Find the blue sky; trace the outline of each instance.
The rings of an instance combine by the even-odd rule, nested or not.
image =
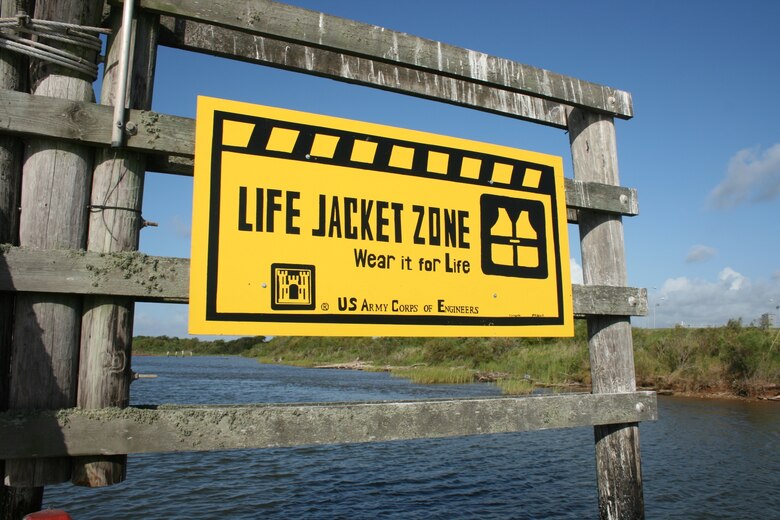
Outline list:
[[[625,2],[614,0],[532,2],[528,1],[402,0],[383,2],[344,0],[294,0],[292,4],[492,54],[563,74],[629,91],[633,95],[635,118],[616,122],[621,184],[638,189],[640,216],[624,219],[630,285],[649,290],[651,314],[632,321],[636,326],[721,325],[731,318],[742,318],[747,324],[780,305],[780,105],[775,101],[780,83],[780,4],[769,0]],[[337,116],[466,138],[563,156],[565,176],[572,177],[568,137],[563,131],[494,115],[295,73],[161,48],[158,60],[153,109],[194,118],[197,94]],[[189,257],[192,178],[151,173],[147,175],[143,216],[161,225],[142,231],[141,248],[147,254]],[[186,306],[138,304],[134,333],[186,336]],[[580,264],[577,228],[569,227],[574,281]]]

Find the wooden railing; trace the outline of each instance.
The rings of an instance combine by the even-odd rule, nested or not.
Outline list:
[[[123,168],[142,178],[144,170],[191,176],[194,150],[194,120],[148,111],[157,44],[326,77],[467,107],[568,130],[574,163],[574,179],[565,179],[568,221],[579,224],[585,284],[573,286],[575,315],[588,318],[593,394],[383,403],[272,405],[229,407],[182,407],[126,408],[129,365],[119,374],[107,374],[105,366],[87,360],[129,354],[128,329],[89,340],[68,347],[72,356],[81,356],[82,375],[26,383],[20,367],[43,363],[64,339],[19,326],[12,346],[18,362],[0,367],[14,385],[70,385],[41,389],[42,394],[67,395],[68,406],[42,397],[33,407],[11,398],[10,411],[0,414],[0,457],[14,486],[38,486],[62,480],[63,470],[40,464],[49,457],[78,456],[73,481],[90,485],[110,484],[124,479],[124,454],[152,451],[215,450],[452,436],[595,425],[601,518],[640,518],[644,515],[637,422],[657,419],[655,393],[636,391],[629,317],[647,314],[646,290],[627,287],[622,218],[639,214],[636,190],[619,186],[613,117],[628,119],[634,115],[629,93],[504,59],[381,28],[265,0],[138,0],[136,48],[125,147],[108,155],[113,123],[111,106],[28,93],[24,85],[6,81],[0,92],[0,128],[5,140],[13,136],[64,143],[96,158],[95,180]],[[139,221],[118,232],[124,245],[97,246],[97,231],[89,227],[90,241],[79,248],[16,243],[15,207],[2,207],[5,242],[0,251],[0,291],[36,302],[57,302],[64,296],[88,299],[90,310],[101,306],[132,313],[132,301],[188,302],[188,259],[155,257],[135,252]],[[117,315],[108,310],[104,317],[86,313],[81,327],[110,328]],[[53,0],[84,12],[102,1]],[[0,362],[8,363],[9,336],[0,339]],[[109,2],[115,29],[121,21],[119,3]],[[104,101],[111,103],[112,72],[104,80]],[[109,40],[108,72],[116,62],[115,39]],[[141,205],[137,199],[112,204],[108,211]],[[100,387],[103,394],[82,396],[82,388]],[[180,428],[202,432],[197,443]],[[59,408],[53,411],[31,411],[27,408]],[[78,367],[77,358],[62,361]],[[26,387],[11,395],[37,390]],[[12,180],[2,190],[15,190]]]

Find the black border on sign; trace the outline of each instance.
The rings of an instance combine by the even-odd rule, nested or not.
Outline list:
[[[461,325],[481,327],[490,326],[527,326],[560,325],[564,324],[561,257],[556,193],[552,166],[511,158],[455,149],[422,143],[279,120],[215,110],[214,115],[211,151],[210,194],[205,315],[207,321],[230,322],[260,322],[389,325],[415,325],[442,326]],[[392,167],[387,164],[392,145],[452,154],[456,160],[450,161],[447,176],[425,173],[425,178],[448,182],[458,182],[488,187],[492,186],[491,173],[485,166],[493,163],[512,164],[516,167],[537,169],[542,172],[540,188],[536,190],[522,187],[518,175],[513,175],[513,182],[500,188],[528,192],[542,193],[551,197],[554,248],[558,253],[556,257],[558,316],[549,317],[501,317],[457,315],[403,315],[387,314],[369,315],[280,312],[260,313],[217,312],[217,304],[222,152],[226,151],[304,161],[312,160],[341,167],[356,168],[417,177],[423,176],[415,164],[412,170]],[[223,129],[225,120],[255,124],[260,134],[265,129],[266,139],[271,128],[286,128],[300,131],[303,139],[310,142],[315,134],[324,134],[349,139],[349,148],[338,147],[333,158],[310,157],[304,148],[297,145],[290,154],[257,149],[257,139],[254,133],[247,148],[223,145]],[[380,142],[374,163],[350,163],[351,143],[357,140]],[[482,166],[478,179],[458,177],[456,169],[464,157],[480,159]]]

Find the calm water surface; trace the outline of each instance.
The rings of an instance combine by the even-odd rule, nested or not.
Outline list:
[[[102,489],[85,489],[65,484],[46,488],[44,507],[65,509],[76,519],[245,519],[266,518],[541,519],[585,519],[598,517],[592,428],[573,429],[436,440],[424,440],[353,445],[203,453],[131,455],[126,483]],[[660,421],[640,425],[647,518],[652,519],[780,519],[780,404],[775,403],[659,398]],[[137,357],[133,359],[134,371],[157,374],[159,378],[134,382],[132,404],[233,404],[270,402],[342,401],[492,396],[499,393],[493,385],[415,385],[387,374],[260,365],[253,360],[235,357],[199,357],[187,358]]]

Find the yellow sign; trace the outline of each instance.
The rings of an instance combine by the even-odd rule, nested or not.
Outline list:
[[[198,102],[193,217],[189,331],[197,334],[407,336],[565,336],[574,334],[562,165],[560,158],[510,148],[349,120],[201,97]]]

